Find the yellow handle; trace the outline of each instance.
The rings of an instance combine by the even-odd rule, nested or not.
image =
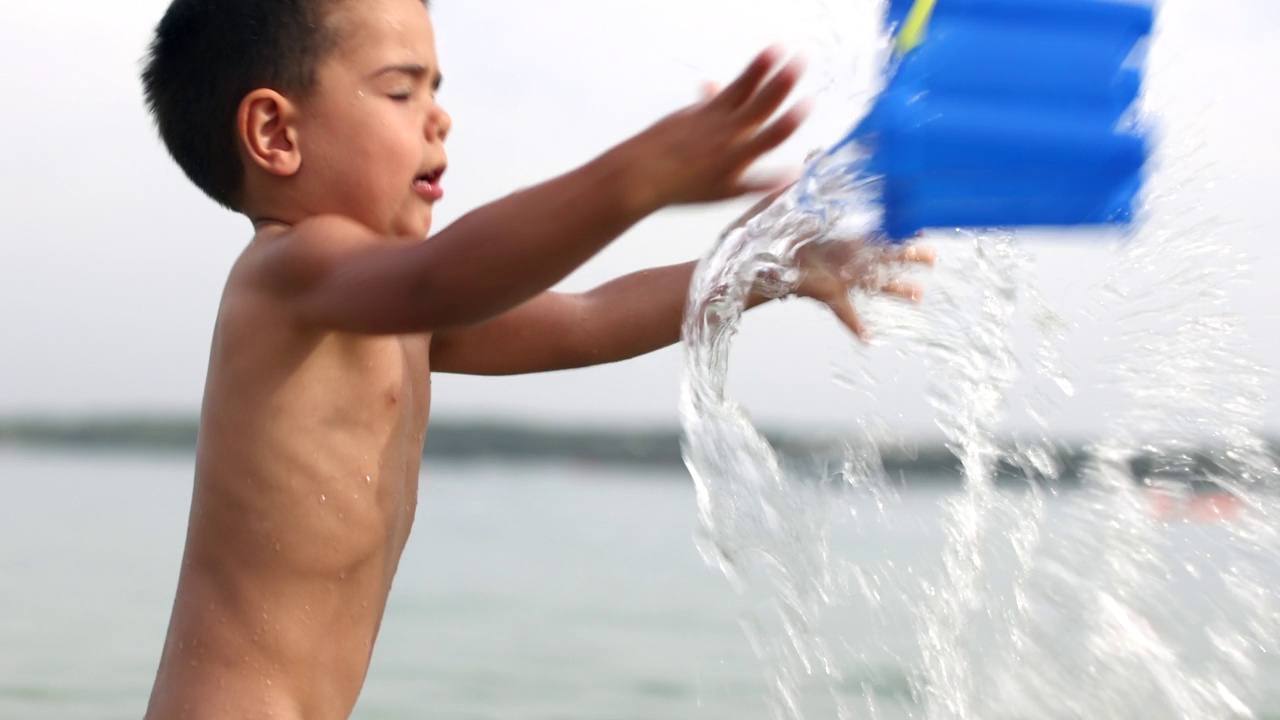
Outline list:
[[[929,22],[935,8],[936,0],[916,0],[903,23],[896,40],[896,49],[901,56],[918,47],[924,40]]]

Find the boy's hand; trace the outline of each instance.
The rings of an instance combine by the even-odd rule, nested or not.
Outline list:
[[[916,245],[892,246],[876,241],[869,242],[863,237],[817,237],[810,235],[795,238],[795,265],[800,274],[800,281],[791,288],[775,273],[771,272],[757,280],[751,305],[788,295],[812,298],[828,306],[842,323],[860,339],[866,342],[868,334],[852,306],[851,295],[855,291],[884,293],[915,302],[920,300],[923,291],[917,284],[898,280],[895,272],[911,265],[934,266],[937,254],[930,248]],[[763,198],[727,227],[724,234],[743,228],[789,190],[791,186],[784,186]]]
[[[799,283],[793,291],[794,295],[812,298],[828,306],[842,323],[861,340],[866,341],[869,334],[852,306],[851,293],[855,291],[884,293],[915,302],[919,301],[922,291],[917,284],[898,279],[895,272],[907,265],[924,265],[932,267],[936,259],[935,251],[921,246],[892,247],[859,239],[832,239],[806,244],[796,252],[797,267],[801,274]]]
[[[652,207],[719,201],[751,193],[773,191],[795,178],[787,177],[749,179],[744,176],[754,162],[789,138],[808,115],[808,103],[799,104],[771,123],[770,118],[777,112],[795,87],[802,72],[802,64],[795,60],[784,63],[778,49],[771,49],[761,53],[735,81],[712,96],[666,118],[623,145],[642,169],[640,189]]]

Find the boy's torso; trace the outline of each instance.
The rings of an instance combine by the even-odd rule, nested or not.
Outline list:
[[[392,579],[415,515],[419,466],[430,406],[429,336],[361,337],[305,330],[256,281],[256,256],[252,245],[231,273],[215,332],[202,414],[191,517],[175,607],[148,718],[263,718],[323,720],[348,717],[363,682]]]

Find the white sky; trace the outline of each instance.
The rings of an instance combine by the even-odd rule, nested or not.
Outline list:
[[[164,153],[143,110],[136,73],[150,33],[168,0],[63,1],[7,0],[0,30],[0,87],[5,95],[0,130],[0,414],[32,412],[193,411],[199,402],[212,323],[225,272],[249,235],[249,224],[201,197]],[[435,18],[446,85],[441,99],[455,119],[447,200],[437,210],[438,228],[481,203],[575,166],[694,98],[703,79],[729,79],[757,49],[778,39],[805,51],[812,63],[805,90],[819,98],[815,117],[777,157],[782,164],[835,140],[853,123],[868,76],[865,47],[871,32],[870,0],[543,0],[437,0]],[[1183,59],[1162,78],[1174,127],[1195,120],[1215,167],[1196,176],[1204,203],[1235,223],[1222,239],[1250,258],[1253,283],[1231,290],[1236,309],[1248,320],[1250,354],[1265,365],[1277,358],[1280,265],[1270,232],[1280,226],[1275,197],[1280,149],[1273,127],[1280,107],[1280,12],[1270,0],[1176,1],[1166,9],[1165,56]],[[571,423],[671,424],[676,418],[681,357],[670,350],[613,367],[516,379],[436,378],[436,417],[538,418]],[[790,304],[754,312],[735,351],[733,390],[765,422],[817,421],[856,415],[863,400],[831,388],[832,362],[864,364],[887,376],[898,361],[889,348],[859,353],[818,309]],[[564,283],[566,289],[584,289],[639,267],[694,258],[704,253],[735,206],[664,213],[642,224]],[[1112,248],[1088,241],[1031,245],[1048,301],[1075,323],[1116,260]],[[1082,320],[1066,346],[1067,363],[1081,369],[1082,391],[1056,422],[1071,435],[1095,427],[1108,393],[1090,390],[1090,366],[1118,349]],[[906,433],[932,428],[918,372],[874,390],[874,399]],[[1280,430],[1280,405],[1265,407],[1268,426]],[[938,241],[944,260],[958,249],[947,239]]]

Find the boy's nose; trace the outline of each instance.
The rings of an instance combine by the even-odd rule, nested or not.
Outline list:
[[[441,142],[445,141],[452,127],[452,120],[449,114],[437,105],[433,110],[429,118],[427,130],[429,136],[432,135]]]

